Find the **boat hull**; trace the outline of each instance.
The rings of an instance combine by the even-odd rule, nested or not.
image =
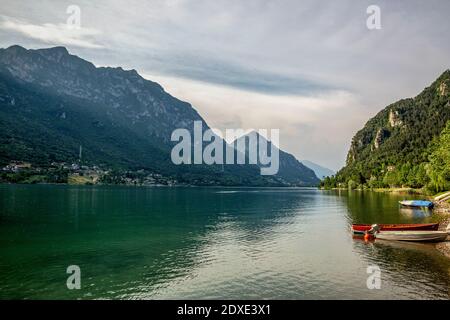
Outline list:
[[[447,237],[447,233],[442,231],[381,231],[375,235],[376,240],[377,239],[395,241],[403,241],[424,242],[435,242],[444,241]]]
[[[402,201],[399,201],[399,204],[405,207],[412,208],[433,208],[433,202],[424,200],[406,200]]]
[[[401,231],[428,230],[432,231],[433,230],[438,230],[439,223],[430,223],[428,224],[379,224],[380,231]],[[353,224],[352,229],[353,233],[358,234],[363,234],[367,231],[371,229],[371,225],[365,224]]]

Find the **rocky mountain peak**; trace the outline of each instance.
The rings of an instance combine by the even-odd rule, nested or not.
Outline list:
[[[13,46],[0,52],[0,73],[5,72],[17,80],[36,85],[46,91],[67,95],[78,99],[87,100],[91,104],[106,106],[106,113],[110,114],[113,110],[122,120],[126,119],[135,129],[160,137],[166,142],[170,139],[171,132],[176,128],[190,128],[193,121],[203,120],[190,104],[181,101],[166,93],[159,84],[145,79],[138,74],[136,70],[125,70],[121,67],[96,67],[90,62],[69,53],[65,47],[57,47],[34,50],[28,50],[19,46]]]
[[[440,77],[432,84],[432,87],[434,87],[439,97],[449,96],[450,90],[449,91],[450,85],[450,69],[448,69],[442,73]]]
[[[278,151],[279,157],[279,170],[275,177],[291,185],[312,185],[316,184],[320,181],[317,177],[313,170],[304,165],[293,155],[280,149],[273,143],[273,148]],[[272,149],[272,143],[257,131],[254,130],[236,139],[235,142],[244,140],[247,147],[251,137],[256,140],[256,144],[260,147],[260,142],[266,144],[266,147]],[[246,154],[248,155],[248,150],[246,150]]]
[[[62,57],[66,57],[71,56],[66,48],[61,46],[56,46],[58,47],[54,47],[46,49],[40,49],[35,51],[50,60],[52,60],[56,62],[60,62]]]
[[[400,117],[398,110],[390,110],[389,115],[389,123],[391,127],[403,126],[403,122]]]
[[[16,54],[25,52],[27,49],[19,45],[13,45],[5,49],[1,49],[13,54]]]

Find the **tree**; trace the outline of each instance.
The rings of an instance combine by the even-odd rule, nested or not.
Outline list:
[[[430,188],[437,192],[447,190],[450,186],[450,120],[444,129],[438,139],[435,140],[432,146],[432,152],[429,157],[429,163],[427,167],[427,173],[430,179]]]
[[[387,185],[391,187],[395,187],[400,185],[401,184],[400,182],[399,175],[396,170],[386,172],[384,177],[383,182]]]

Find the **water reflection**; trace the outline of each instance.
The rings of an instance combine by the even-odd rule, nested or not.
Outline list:
[[[427,208],[422,209],[408,208],[400,208],[399,210],[402,215],[406,216],[415,220],[425,218],[431,217],[433,211]]]
[[[283,299],[316,298],[420,298],[423,291],[427,291],[428,297],[443,298],[448,294],[448,261],[434,251],[392,247],[378,242],[371,244],[353,240],[349,232],[349,223],[379,222],[390,223],[415,221],[416,217],[405,216],[399,210],[395,197],[371,193],[324,192],[313,189],[199,188],[71,187],[67,186],[0,186],[0,298],[246,298],[272,298]],[[379,264],[385,272],[384,289],[376,292],[366,289],[366,267],[371,264]],[[65,269],[70,263],[82,266],[83,280],[82,290],[77,293],[64,288],[66,278]],[[418,280],[404,282],[408,278]]]
[[[400,294],[399,298],[432,299],[449,299],[449,294],[448,289],[450,286],[450,268],[448,263],[448,259],[439,253],[432,244],[407,243],[405,242],[377,240],[373,242],[366,243],[362,240],[355,240],[355,249],[369,265],[376,265],[380,267],[382,275],[382,282],[386,289],[391,290],[395,290]]]
[[[340,198],[348,208],[348,212],[349,222],[354,223],[363,223],[367,224],[380,223],[423,223],[432,221],[432,211],[428,209],[412,209],[400,207],[397,201],[408,199],[413,199],[415,195],[364,191],[342,192],[339,198]]]

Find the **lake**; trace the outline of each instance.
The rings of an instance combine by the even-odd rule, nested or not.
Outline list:
[[[40,185],[0,185],[0,299],[267,299],[449,299],[450,275],[450,260],[435,250],[433,245],[386,242],[367,242],[351,238],[350,223],[403,223],[432,221],[433,217],[426,211],[400,210],[396,201],[412,197],[403,195],[371,192],[324,191],[305,188],[208,188]],[[75,264],[81,269],[81,290],[68,290],[66,268]],[[381,281],[379,289],[367,289],[367,267],[379,267]]]

